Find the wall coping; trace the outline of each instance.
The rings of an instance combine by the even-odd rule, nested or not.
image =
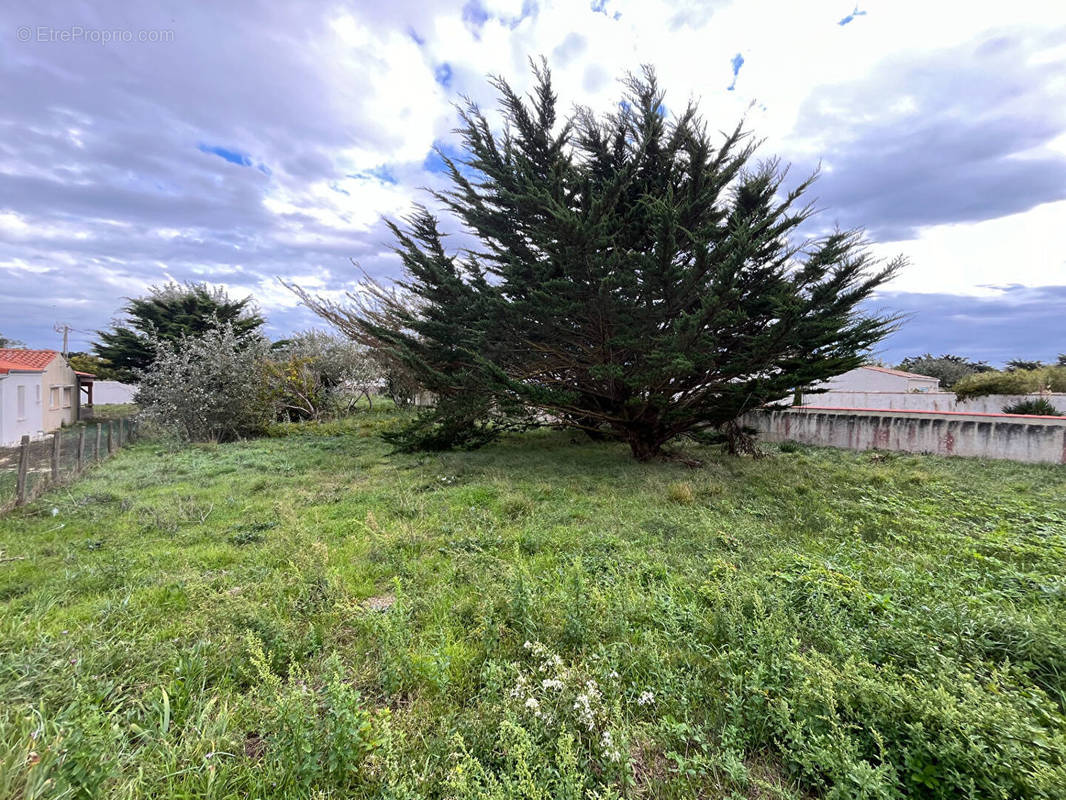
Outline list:
[[[942,411],[919,409],[892,409],[833,407],[803,405],[805,406],[793,406],[782,409],[765,409],[772,410],[795,412],[813,411],[824,412],[834,412],[848,414],[873,414],[905,416],[924,415],[947,417],[965,417],[994,418],[1006,421],[1017,420],[1037,420],[1061,423],[1066,423],[1066,416],[1009,414],[999,413],[964,411]]]
[[[800,394],[816,397],[823,394],[888,395],[924,396],[957,395],[953,390],[942,390],[926,392],[882,390],[830,389],[826,390],[807,390]],[[1030,392],[1028,393],[998,393],[984,396],[1007,397],[1061,397],[1066,396],[1066,392]]]

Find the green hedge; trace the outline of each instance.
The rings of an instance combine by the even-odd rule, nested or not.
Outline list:
[[[1031,394],[1049,389],[1053,392],[1066,392],[1066,367],[1047,367],[1034,370],[1019,370],[1008,372],[993,372],[973,374],[962,379],[953,387],[959,400],[996,394],[1013,395]]]

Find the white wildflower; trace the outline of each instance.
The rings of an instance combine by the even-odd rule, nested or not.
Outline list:
[[[544,679],[541,683],[542,689],[548,689],[559,690],[563,688],[563,681],[556,679]]]
[[[518,698],[523,696],[526,694],[529,687],[528,680],[525,675],[520,674],[517,679],[515,685],[510,692],[510,696],[513,698]]]
[[[601,745],[605,757],[612,762],[616,762],[620,760],[621,756],[620,751],[614,747],[612,733],[608,730],[604,730],[601,737]]]
[[[576,696],[573,708],[575,710],[578,721],[591,731],[595,725],[595,719],[589,694],[582,693]]]
[[[643,706],[654,704],[655,700],[655,696],[653,692],[646,690],[640,694],[637,700],[638,705]]]

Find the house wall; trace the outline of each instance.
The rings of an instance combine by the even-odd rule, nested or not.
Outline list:
[[[762,440],[773,442],[790,440],[810,444],[857,450],[875,449],[1011,460],[1015,461],[1066,464],[1066,419],[1000,415],[960,414],[912,411],[890,412],[795,408],[791,410],[754,412],[744,417],[744,423],[758,430]]]
[[[43,394],[42,399],[42,428],[46,433],[64,426],[76,422],[79,400],[79,393],[76,374],[61,356],[57,356],[48,366],[42,377]],[[53,407],[51,389],[58,389],[58,407]],[[64,392],[69,388],[69,405]]]
[[[992,395],[959,401],[953,392],[930,392],[926,393],[896,392],[831,391],[819,394],[804,394],[802,406],[811,406],[856,409],[920,410],[927,411],[985,413],[1001,413],[1004,407],[1024,400],[1043,398],[1052,404],[1060,414],[1066,415],[1066,394],[1059,393],[1024,395]]]
[[[18,444],[24,434],[35,438],[42,435],[42,408],[43,400],[37,391],[41,384],[41,373],[32,372],[22,373],[13,371],[5,375],[0,375],[0,446],[9,446]],[[23,386],[25,393],[25,419],[20,419],[18,413],[18,386]]]

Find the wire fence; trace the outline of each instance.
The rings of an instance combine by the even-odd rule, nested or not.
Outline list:
[[[138,424],[135,416],[106,420],[93,420],[58,430],[39,439],[32,440],[24,435],[20,444],[12,447],[0,447],[0,512],[29,502],[48,488],[70,481],[92,465],[105,459],[126,444],[136,439]]]

